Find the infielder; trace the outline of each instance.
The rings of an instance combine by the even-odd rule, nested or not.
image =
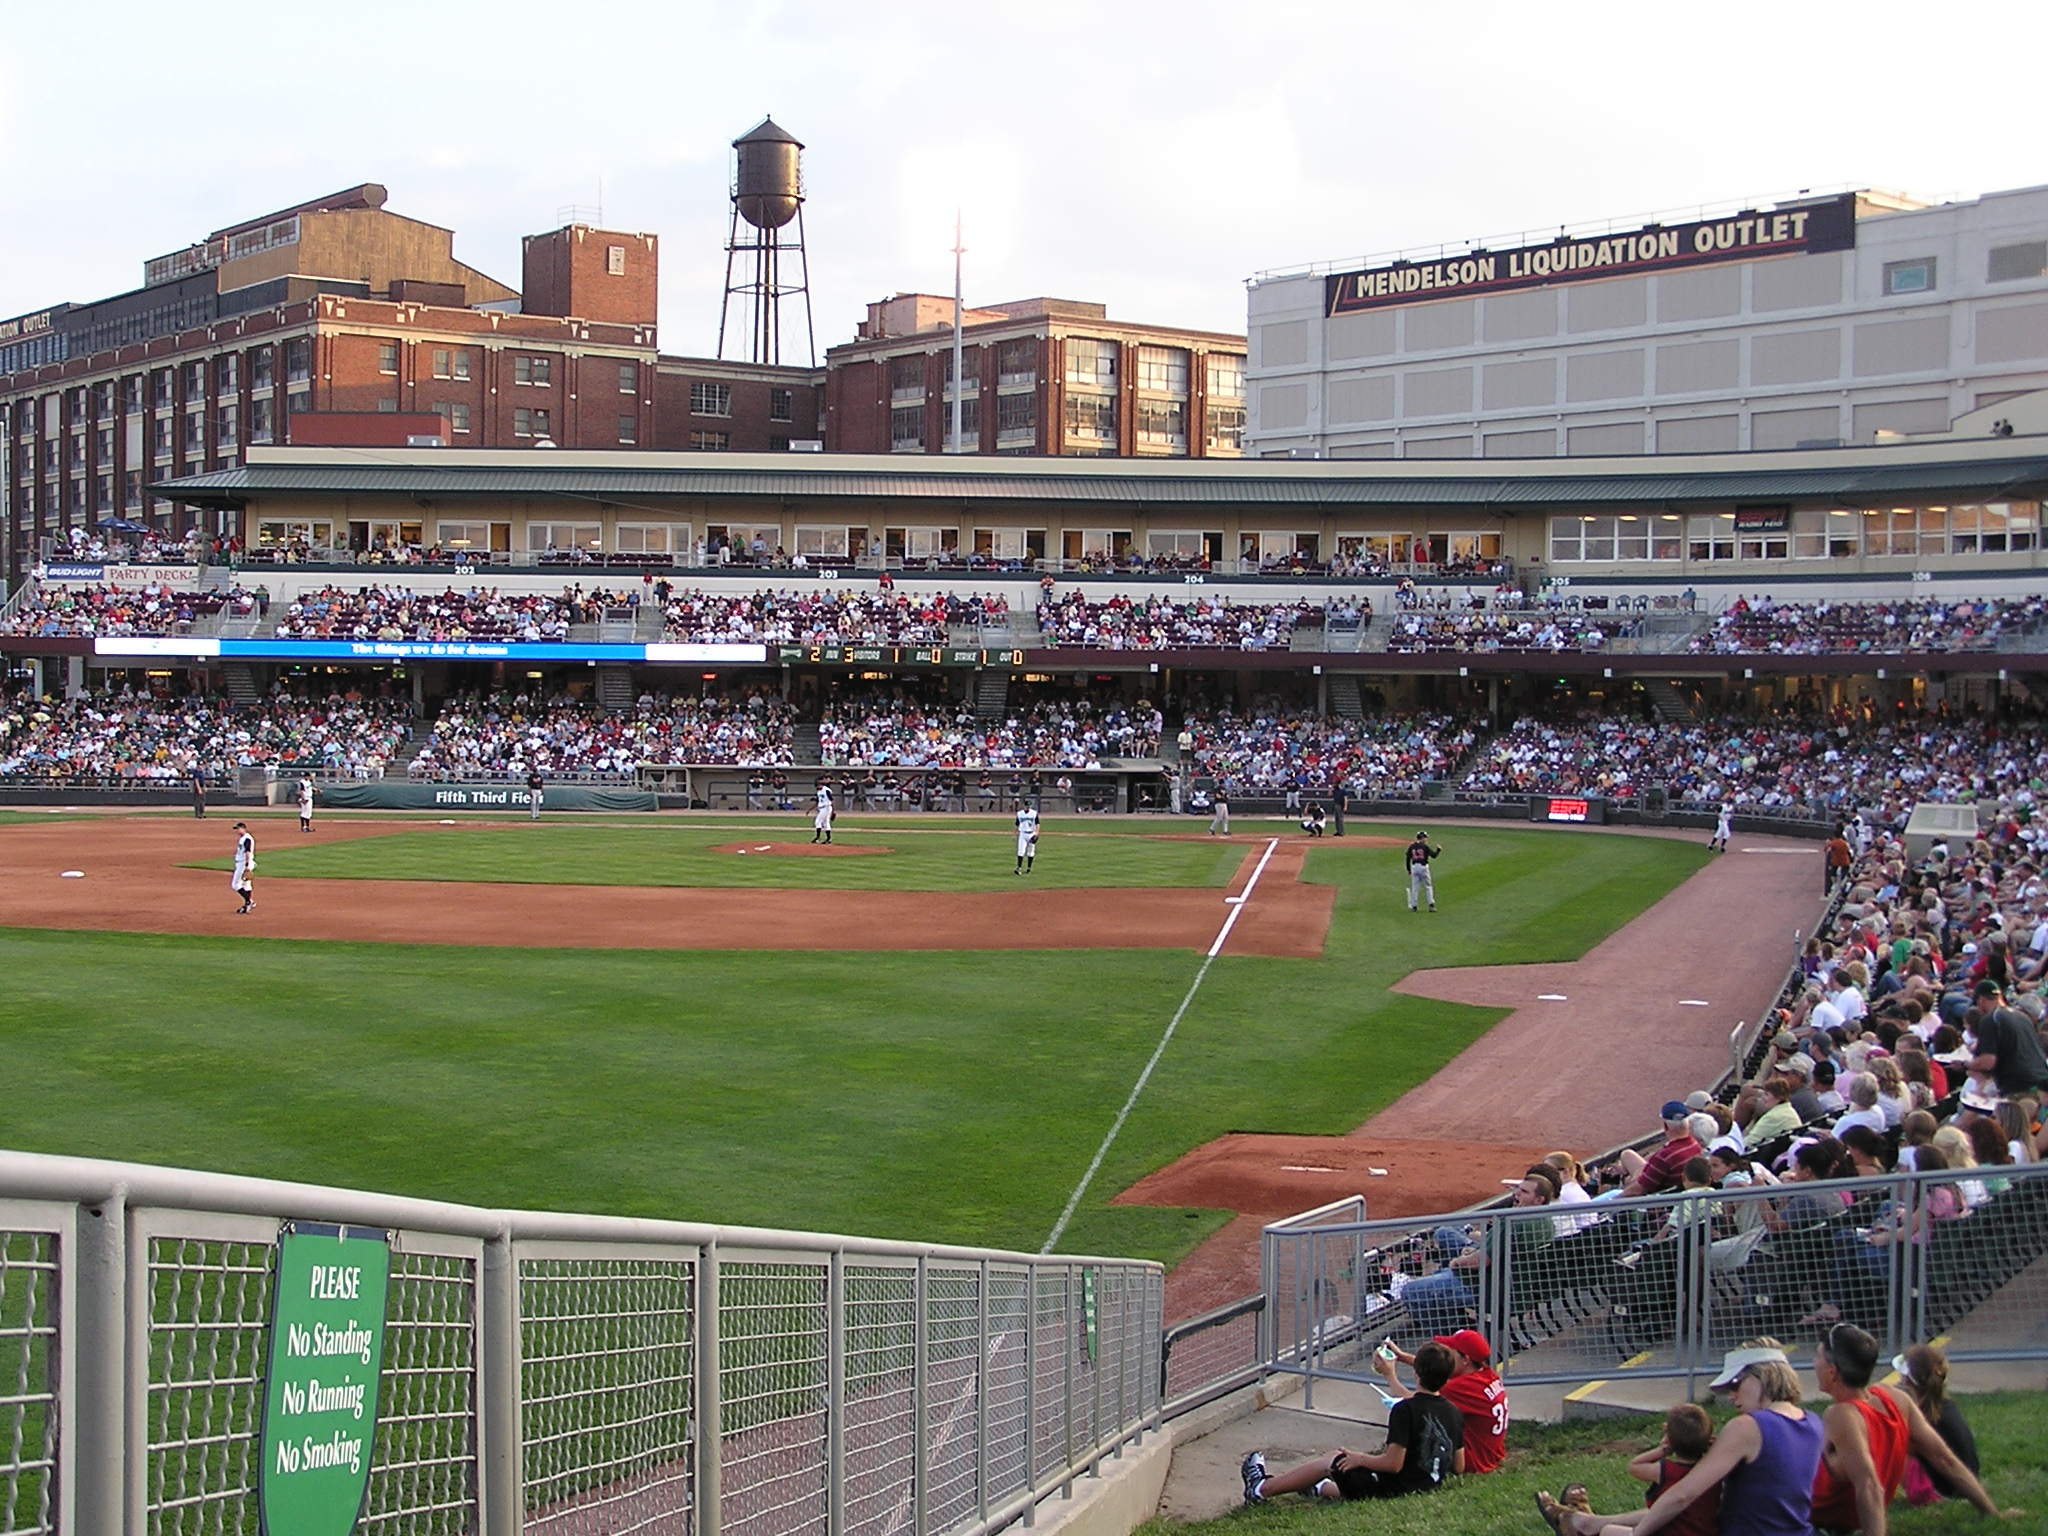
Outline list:
[[[1226,789],[1219,783],[1214,794],[1212,815],[1207,834],[1228,836],[1230,832],[1228,799]]]
[[[1409,877],[1408,907],[1411,912],[1417,911],[1419,900],[1426,896],[1429,912],[1437,911],[1430,862],[1441,855],[1442,850],[1429,844],[1427,832],[1419,830],[1406,850],[1405,856]]]
[[[315,796],[315,789],[312,781],[308,778],[300,781],[298,788],[298,812],[302,833],[310,833],[313,829],[313,820]]]
[[[530,821],[537,822],[541,816],[544,792],[544,779],[537,766],[530,771],[528,779]]]
[[[231,888],[241,898],[242,904],[236,915],[248,914],[253,907],[253,875],[256,865],[254,840],[245,823],[235,822],[236,839]]]
[[[1018,876],[1029,875],[1035,862],[1035,852],[1039,829],[1039,812],[1035,806],[1028,803],[1019,806],[1014,815],[1017,837],[1016,850],[1017,864],[1015,872]]]
[[[1709,845],[1711,850],[1725,852],[1732,833],[1732,803],[1724,802],[1719,806],[1716,828]]]
[[[834,800],[832,790],[826,781],[820,780],[816,788],[816,808],[814,816],[814,835],[811,842],[815,844],[821,843],[829,845],[832,841],[832,830],[834,818]]]

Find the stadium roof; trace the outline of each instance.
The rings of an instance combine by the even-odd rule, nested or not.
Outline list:
[[[159,483],[158,495],[200,505],[238,506],[273,497],[317,496],[645,498],[649,497],[880,498],[975,501],[1322,507],[1437,504],[1515,509],[1565,506],[1719,504],[1765,500],[1837,500],[1852,504],[1908,495],[2037,496],[2048,490],[2048,436],[1761,453],[1574,459],[1394,461],[1200,460],[664,453],[606,451],[323,448],[252,449],[244,466]]]

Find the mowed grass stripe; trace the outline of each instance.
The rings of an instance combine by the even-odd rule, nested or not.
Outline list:
[[[169,1163],[491,1204],[777,1225],[1036,1249],[1093,1153],[1200,961],[1184,951],[886,954],[551,951],[311,943],[0,930],[10,1087],[0,1141],[16,1148]],[[1444,832],[1437,918],[1410,918],[1396,850],[1316,849],[1307,876],[1339,887],[1325,960],[1219,958],[1061,1246],[1176,1260],[1224,1219],[1217,1214],[1108,1206],[1116,1192],[1199,1144],[1232,1130],[1343,1134],[1434,1072],[1499,1015],[1386,991],[1417,966],[1571,959],[1677,884],[1709,857],[1697,844],[1506,830]],[[863,858],[804,868],[874,870],[889,861]]]
[[[370,879],[613,886],[965,892],[1016,888],[1014,832],[876,829],[842,823],[833,836],[839,846],[885,848],[885,853],[829,858],[712,851],[731,844],[809,843],[808,825],[746,830],[720,825],[593,826],[544,822],[539,825],[421,829],[313,846],[293,846],[289,834],[273,835],[258,850],[263,878]],[[1101,837],[1050,831],[1042,834],[1032,884],[1060,889],[1227,886],[1246,856],[1243,845],[1156,837]],[[209,861],[202,867],[227,869],[228,861]]]

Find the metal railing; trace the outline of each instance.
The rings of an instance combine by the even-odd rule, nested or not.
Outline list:
[[[2048,1163],[1769,1185],[1385,1220],[1268,1228],[1264,1237],[1270,1323],[1266,1369],[1309,1378],[1373,1381],[1367,1354],[1384,1339],[1413,1344],[1464,1327],[1476,1327],[1492,1341],[1503,1378],[1511,1384],[1681,1377],[1693,1393],[1727,1350],[1747,1338],[1772,1335],[1802,1362],[1831,1323],[1846,1319],[1875,1333],[1885,1354],[1944,1334],[1951,1360],[2048,1359]]]
[[[116,1163],[0,1151],[0,1527],[32,1532],[253,1533],[274,1257],[282,1222],[307,1220],[385,1229],[393,1241],[379,1416],[362,1526],[365,1531],[774,1536],[980,1536],[1017,1518],[1158,1425],[1163,1276],[1157,1265],[623,1218],[500,1211],[354,1191]]]

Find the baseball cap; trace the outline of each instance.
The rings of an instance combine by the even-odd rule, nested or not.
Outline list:
[[[1714,1101],[1712,1096],[1704,1090],[1696,1090],[1689,1094],[1684,1102],[1687,1110],[1693,1112],[1706,1111]]]
[[[1797,1051],[1799,1043],[1796,1037],[1789,1031],[1781,1030],[1775,1034],[1771,1042],[1773,1048],[1786,1051]]]
[[[1721,1371],[1709,1384],[1712,1389],[1719,1390],[1729,1387],[1750,1367],[1765,1363],[1790,1364],[1783,1350],[1766,1347],[1752,1347],[1732,1350],[1725,1354]]]
[[[1683,1101],[1674,1100],[1665,1102],[1661,1110],[1661,1119],[1666,1123],[1676,1123],[1685,1121],[1690,1112]]]
[[[1491,1359],[1491,1346],[1483,1335],[1473,1329],[1463,1329],[1449,1335],[1435,1337],[1432,1341],[1446,1347],[1477,1365],[1486,1365]]]

